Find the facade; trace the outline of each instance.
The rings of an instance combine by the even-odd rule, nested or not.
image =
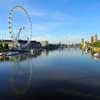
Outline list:
[[[14,46],[14,42],[11,40],[0,40],[0,44],[4,45],[7,44],[8,44],[9,49],[12,49]],[[41,43],[36,41],[31,41],[30,44],[30,48],[33,48],[31,49],[35,48],[36,49],[41,48]],[[19,43],[22,45],[26,44],[27,42],[28,41],[20,40],[19,39]]]
[[[96,33],[94,36],[91,36],[91,43],[98,41],[98,37]]]
[[[41,47],[41,43],[36,41],[31,41],[31,48],[34,49],[40,49]]]
[[[94,37],[94,42],[98,41],[98,37],[96,33]]]
[[[48,46],[48,41],[42,41],[40,42],[42,47],[44,47]]]
[[[81,40],[82,44],[84,43],[84,39]]]
[[[1,43],[4,47],[5,44],[8,44],[8,47],[11,48],[13,47],[13,43],[12,40],[0,40],[0,45]]]
[[[88,43],[85,41],[83,45],[84,48],[87,48],[88,47]]]
[[[91,43],[95,42],[94,41],[93,36],[91,36]]]

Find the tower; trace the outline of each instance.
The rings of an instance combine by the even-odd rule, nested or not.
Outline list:
[[[81,41],[82,45],[84,43],[84,39],[82,37]]]
[[[97,33],[96,35],[95,33],[94,40],[93,42],[96,42],[98,39]]]
[[[94,41],[94,37],[92,35],[91,37],[91,43],[95,42]]]

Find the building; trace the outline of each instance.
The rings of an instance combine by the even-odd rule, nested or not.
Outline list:
[[[95,42],[94,41],[94,37],[92,35],[91,37],[91,43]]]
[[[96,33],[94,36],[91,36],[91,43],[98,41],[98,37]]]
[[[98,41],[98,37],[96,33],[94,36],[94,42]]]
[[[84,43],[84,39],[81,39],[81,43],[83,44]]]
[[[40,49],[41,47],[41,43],[36,41],[31,41],[31,48],[34,49]]]
[[[13,47],[13,43],[12,40],[0,40],[0,45],[1,43],[4,47],[5,44],[8,44],[8,47],[11,49]]]
[[[9,49],[10,49],[14,48],[14,42],[11,40],[0,40],[0,45],[1,43],[4,47],[5,44],[8,44]],[[33,49],[34,47],[36,49],[41,48],[41,43],[36,41],[30,41],[29,47]],[[22,45],[28,44],[27,43],[27,41],[25,40],[19,40],[18,43]]]
[[[48,46],[48,41],[42,41],[40,42],[42,47],[44,47]]]

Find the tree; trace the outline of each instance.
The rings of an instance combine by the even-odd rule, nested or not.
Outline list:
[[[7,43],[4,44],[4,49],[7,49],[5,50],[9,49],[9,47]]]
[[[1,42],[0,47],[0,49],[3,49],[3,44]]]
[[[3,45],[4,44],[0,43],[0,51],[4,50],[3,49]]]

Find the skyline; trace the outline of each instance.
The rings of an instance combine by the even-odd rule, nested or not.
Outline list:
[[[0,27],[1,31],[0,34],[5,34],[5,33],[9,35],[8,32],[8,17],[9,11],[14,7],[12,6],[20,5],[24,7],[28,12],[32,20],[33,28],[33,39],[36,40],[47,40],[54,43],[54,42],[58,42],[60,41],[64,43],[70,43],[68,42],[75,43],[80,42],[81,40],[81,38],[86,38],[84,39],[89,40],[90,36],[96,33],[98,34],[100,40],[99,32],[100,34],[100,27],[99,29],[100,23],[98,19],[100,18],[100,10],[99,12],[100,6],[100,1],[98,0],[83,0],[85,1],[79,0],[74,0],[76,1],[70,0],[31,0],[25,0],[27,1],[21,0],[9,0],[5,2],[6,1],[1,0],[0,3],[1,22]],[[22,20],[23,19],[19,19],[18,21]],[[17,23],[16,21],[15,23]]]

